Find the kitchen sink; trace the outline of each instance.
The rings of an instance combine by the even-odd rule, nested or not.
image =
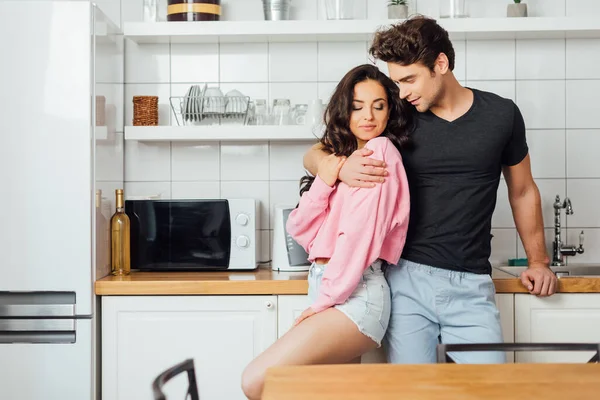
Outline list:
[[[600,277],[600,264],[572,264],[574,265],[562,266],[550,266],[551,270],[554,271],[557,277]],[[494,268],[517,277],[528,267],[502,266],[496,266]]]

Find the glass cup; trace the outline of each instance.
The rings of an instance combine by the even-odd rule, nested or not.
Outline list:
[[[440,0],[440,18],[465,18],[469,17],[467,6],[467,0]]]
[[[326,12],[326,16],[328,20],[341,20],[354,19],[354,0],[325,0]]]
[[[266,100],[262,99],[255,100],[254,120],[256,125],[268,125],[269,121],[268,108]]]
[[[291,103],[289,99],[274,99],[271,114],[271,125],[288,125],[289,123],[291,107]]]

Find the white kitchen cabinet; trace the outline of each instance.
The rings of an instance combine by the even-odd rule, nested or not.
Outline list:
[[[278,338],[283,336],[292,326],[296,318],[298,318],[305,309],[310,305],[307,295],[280,295],[278,298]]]
[[[515,294],[515,342],[529,343],[546,342],[585,342],[600,343],[600,294],[592,293],[561,293],[545,298],[540,298],[526,294]],[[555,362],[559,363],[586,362],[593,356],[593,352],[517,352],[516,356],[517,362],[523,363],[530,362]]]
[[[188,358],[194,358],[200,395],[203,400],[245,399],[241,389],[241,375],[246,365],[256,356],[275,341],[277,336],[277,296],[108,296],[102,298],[102,386],[103,398],[112,400],[151,399],[151,383],[158,374],[177,363]],[[165,386],[169,398],[184,398],[188,378],[182,374]]]
[[[505,343],[514,343],[514,296],[512,293],[508,294],[505,293],[501,294],[496,294],[495,298],[497,307],[500,313],[501,326],[503,337]],[[514,352],[506,352],[507,363],[514,363]]]

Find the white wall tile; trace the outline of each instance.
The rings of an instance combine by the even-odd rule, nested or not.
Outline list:
[[[478,80],[515,79],[515,40],[469,40],[466,44],[466,76],[467,80]]]
[[[121,26],[121,0],[95,0],[94,3],[96,3],[100,9],[108,18],[110,20],[117,26]]]
[[[468,0],[468,5],[470,17],[483,18],[490,18],[507,17],[507,6],[513,1],[499,0]],[[565,0],[528,0],[523,2],[528,5],[528,16],[535,17],[564,16],[565,5]],[[431,0],[419,0],[422,1],[433,1]]]
[[[123,24],[127,22],[136,22],[143,21],[143,0],[121,0],[121,17]]]
[[[531,169],[534,178],[565,178],[565,130],[527,130],[527,139],[531,161]]]
[[[229,198],[252,198],[257,200],[257,219],[258,223],[257,229],[267,229],[269,226],[269,181],[221,181],[221,197],[226,199]]]
[[[383,73],[387,76],[389,77],[389,69],[387,63],[384,62],[378,59],[373,60],[370,54],[368,54],[367,57],[367,64],[373,64]],[[456,64],[455,67],[456,69]]]
[[[328,103],[330,99],[333,94],[338,83],[336,82],[319,82],[318,85],[318,96],[322,101],[324,105]]]
[[[171,44],[171,82],[219,82],[219,48],[218,44]]]
[[[568,266],[581,263],[597,263],[600,259],[600,246],[596,245],[600,242],[600,229],[596,228],[591,229],[587,227],[584,231],[584,241],[583,245],[584,249],[584,253],[569,257],[569,256],[566,257]],[[567,229],[567,243],[570,245],[579,246],[579,236],[582,230],[580,229]]]
[[[317,73],[317,42],[302,42],[298,43],[269,43],[269,82],[315,82],[318,80]]]
[[[491,81],[467,81],[466,83],[467,87],[469,87],[480,90],[490,92],[505,98],[510,99],[516,102],[515,85],[515,81],[511,80],[493,80]]]
[[[417,0],[416,9],[416,13],[420,14],[434,18],[438,18],[440,14],[440,8],[437,0]]]
[[[158,96],[159,118],[158,124],[162,126],[166,126],[170,125],[171,113],[171,108],[169,99],[170,95],[170,84],[125,84],[125,97],[124,101],[125,115],[125,119],[124,124],[127,126],[133,126],[133,96]]]
[[[388,19],[388,13],[387,6],[388,0],[367,0],[367,18],[373,20],[383,20]],[[410,14],[412,7],[413,13],[416,5],[416,1],[412,1],[411,7],[408,9]]]
[[[467,0],[467,5],[469,16],[473,18],[499,18],[507,16],[507,6],[513,1],[503,0]],[[524,1],[528,6],[528,16],[533,17],[549,17],[564,16],[565,10],[565,0],[528,0]],[[438,0],[418,0],[420,8],[422,2],[429,4],[430,8],[434,7]]]
[[[489,18],[506,17],[507,1],[503,0],[466,0],[469,16],[473,18]]]
[[[324,81],[339,82],[345,74],[353,68],[367,62],[367,55],[366,42],[319,42],[318,47],[318,77],[319,81]]]
[[[565,79],[565,41],[561,39],[552,40],[517,40],[516,67],[516,79]]]
[[[366,19],[367,13],[367,2],[372,0],[354,0],[353,19]],[[323,0],[319,0],[318,6],[318,13],[317,17],[322,20],[327,18],[326,14],[325,1]]]
[[[105,119],[106,125],[109,129],[109,131],[116,132],[123,132],[124,128],[123,113],[124,84],[96,84],[96,96],[104,96],[105,100]]]
[[[222,0],[221,5],[222,9],[221,20],[234,21],[259,20],[260,21],[264,20],[264,16],[262,2],[255,0],[251,1],[245,0]]]
[[[567,140],[567,177],[572,178],[600,178],[600,158],[599,154],[600,146],[600,130],[568,130],[566,134]]]
[[[172,199],[217,199],[221,198],[220,193],[220,182],[216,181],[217,182],[172,182]]]
[[[548,257],[552,260],[552,252],[554,236],[554,229],[550,228],[546,228],[544,231],[546,250]],[[517,233],[517,254],[518,258],[526,258],[527,256],[521,239]],[[567,231],[565,228],[561,232],[562,237],[566,237]]]
[[[121,181],[116,181],[112,182],[108,181],[96,181],[96,189],[101,191],[102,200],[103,204],[108,203],[109,204],[110,214],[106,215],[104,212],[104,216],[109,220],[116,208],[116,195],[115,191],[118,189],[122,189],[126,190],[125,184]],[[125,191],[125,196],[127,199],[128,192]]]
[[[566,63],[567,79],[600,79],[600,70],[598,66],[600,63],[600,39],[568,39],[566,42]]]
[[[170,83],[169,44],[137,44],[130,40],[126,40],[125,45],[125,79],[127,83]]]
[[[600,2],[596,0],[566,0],[566,15],[569,17],[579,17],[600,16]]]
[[[270,93],[269,97],[270,101],[270,105],[272,105],[274,99],[290,99],[292,106],[298,104],[308,104],[313,100],[318,99],[318,83],[310,83],[270,83]]]
[[[220,70],[220,82],[268,82],[268,47],[266,43],[224,43],[220,45],[220,60],[219,64]]]
[[[559,194],[562,199],[565,195],[565,179],[535,179],[540,193],[542,205],[542,212],[544,220],[544,226],[549,227],[553,226],[553,204],[556,194]],[[514,220],[508,197],[508,190],[505,182],[500,182],[498,193],[496,209],[492,219],[492,228],[510,228],[515,227]]]
[[[516,229],[492,229],[492,235],[494,236],[491,241],[492,245],[492,251],[489,261],[494,265],[502,264],[506,265],[508,263],[508,259],[512,258],[516,258],[517,252],[517,234]]]
[[[95,78],[97,83],[124,83],[124,48],[125,44],[122,36],[120,35],[114,38],[116,42],[104,43],[96,43],[95,66]]]
[[[125,181],[171,181],[171,168],[170,143],[155,143],[149,142],[127,141],[125,145]]]
[[[159,196],[160,199],[171,199],[171,182],[166,181],[162,182],[137,182],[129,181],[125,182],[124,193],[126,199],[133,197],[137,197],[142,196],[146,197],[155,196]]]
[[[453,72],[457,80],[466,80],[466,42],[462,40],[457,40],[452,42],[455,53],[455,67]]]
[[[600,227],[600,214],[598,207],[600,196],[600,179],[569,179],[567,182],[567,193],[572,203],[574,214],[567,217],[567,226],[570,228],[593,227]],[[594,243],[589,241],[587,243]]]
[[[258,254],[258,261],[263,262],[271,260],[271,249],[270,230],[261,230],[256,233],[258,233],[257,238],[259,238],[260,244],[260,248]]]
[[[549,228],[554,226],[554,210],[553,206],[556,195],[560,195],[561,199],[565,197],[566,193],[565,179],[536,179],[535,182],[537,185],[540,193],[542,206],[542,211],[545,227]]]
[[[523,115],[527,129],[557,129],[565,127],[565,81],[540,81],[517,81],[516,86],[516,95],[517,103]]]
[[[290,5],[290,19],[295,20],[316,20],[318,17],[318,0],[293,0]]]
[[[172,181],[219,181],[220,177],[220,151],[219,144],[208,144],[177,142],[173,142],[171,147]]]
[[[293,180],[289,181],[270,181],[270,188],[269,208],[270,216],[270,229],[273,229],[274,220],[273,216],[275,205],[280,204],[297,204],[299,200],[299,180]]]
[[[221,145],[221,180],[226,181],[263,181],[269,179],[269,149],[267,143],[255,144],[239,143],[223,142]]]
[[[598,118],[598,112],[600,109],[597,96],[600,91],[600,80],[580,80],[572,81],[566,80],[566,100],[567,104],[566,117],[566,127],[573,129],[589,129],[587,128],[595,129],[600,128],[600,118]]]
[[[271,143],[269,160],[270,168],[270,180],[296,180],[299,182],[300,178],[306,174],[303,165],[303,158],[305,153],[309,150],[312,143],[300,142],[286,142],[284,143]]]
[[[123,133],[116,133],[114,141],[96,143],[96,163],[95,176],[96,182],[103,181],[123,181],[124,173]]]
[[[566,7],[565,2],[573,0],[527,0],[523,2],[528,4],[528,16],[533,17],[561,17],[565,16]]]

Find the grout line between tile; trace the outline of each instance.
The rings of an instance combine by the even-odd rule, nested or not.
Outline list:
[[[564,39],[564,50],[565,58],[564,56],[565,70],[564,90],[565,106],[564,112],[565,114],[564,125],[565,139],[564,145],[565,167],[565,181],[564,186],[565,196],[568,196],[568,153],[567,130],[567,114],[568,110],[567,95],[567,82],[566,78],[567,64],[567,39]],[[565,215],[565,229],[568,229],[568,225],[569,219],[567,215]],[[566,0],[565,2],[565,14],[566,12]]]

